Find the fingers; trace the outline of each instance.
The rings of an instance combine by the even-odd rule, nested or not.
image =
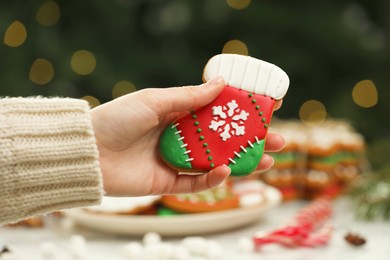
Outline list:
[[[285,140],[282,135],[279,134],[274,132],[268,132],[267,137],[267,139],[265,147],[265,151],[268,152],[277,152],[283,149],[285,145]],[[267,154],[263,154],[263,156],[259,164],[258,163],[257,171],[265,171],[269,169],[273,166],[274,162],[274,160],[271,156]]]
[[[231,173],[231,169],[227,165],[222,165],[210,171],[209,173],[197,175],[178,175],[175,184],[170,192],[171,193],[190,193],[197,192],[212,188],[217,186],[223,182]],[[265,147],[265,152],[276,152],[281,150],[285,145],[285,139],[280,134],[272,132],[267,133],[267,139]],[[274,160],[269,154],[264,154],[256,170],[259,171],[265,171],[271,168],[274,164]]]
[[[231,173],[231,169],[227,165],[222,165],[210,171],[209,173],[196,175],[178,175],[174,186],[170,193],[194,193],[213,188],[221,184]],[[268,133],[268,136],[266,144],[266,151],[276,152],[281,150],[285,146],[285,141],[283,137],[279,134],[275,133]],[[262,172],[268,170],[272,167],[274,163],[274,159],[268,154],[264,154],[256,169],[256,171]]]
[[[274,107],[274,110],[278,110],[282,105],[283,101],[282,99],[280,100],[276,100]]]
[[[166,115],[173,112],[178,112],[187,111],[198,107],[205,106],[216,98],[223,89],[224,85],[224,81],[222,77],[218,77],[213,79],[206,83],[199,86],[175,87],[163,89],[158,89],[160,90],[148,93],[151,95],[153,95],[151,100],[155,110],[158,115]]]
[[[175,194],[184,193],[194,193],[213,188],[221,184],[231,173],[231,169],[226,165],[222,165],[212,170],[208,173],[197,175],[178,175],[172,189],[169,193]],[[256,170],[261,172],[269,169],[274,165],[274,160],[270,155],[264,154]]]
[[[283,136],[277,133],[273,132],[268,132],[265,146],[265,151],[268,152],[277,152],[283,149],[285,145],[285,140]]]
[[[256,171],[260,171],[260,172],[268,170],[272,167],[274,163],[274,159],[269,155],[268,154],[264,154],[258,166],[257,167]]]
[[[217,167],[209,172],[204,174],[196,175],[178,175],[174,186],[170,193],[194,193],[213,188],[221,184],[231,173],[231,169],[225,165]]]

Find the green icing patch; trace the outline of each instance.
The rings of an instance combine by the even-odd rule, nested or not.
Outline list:
[[[173,216],[181,214],[169,208],[165,207],[159,207],[157,211],[157,215],[162,217],[166,217]]]
[[[342,162],[354,162],[358,161],[362,158],[362,154],[354,152],[342,151],[341,151],[328,156],[311,156],[309,157],[309,161],[313,163],[318,163],[332,165]]]
[[[276,163],[280,163],[293,162],[297,160],[299,156],[298,155],[297,153],[293,152],[278,152],[280,153],[275,153],[269,154],[274,158],[275,162]]]
[[[179,130],[175,127],[171,127],[174,125],[170,124],[163,132],[160,138],[160,146],[159,144],[160,153],[164,161],[170,164],[176,168],[188,169],[192,169],[191,163],[185,160],[189,159],[188,154],[184,154],[187,148],[181,146],[184,145],[183,141],[178,141],[180,134],[174,134]]]
[[[242,157],[235,156],[234,160],[237,163],[231,163],[228,165],[231,169],[231,175],[234,176],[244,176],[249,174],[255,170],[259,163],[263,155],[264,151],[265,140],[260,140],[259,144],[258,142],[253,143],[253,147],[249,146],[245,148],[247,152],[242,151],[238,154]]]

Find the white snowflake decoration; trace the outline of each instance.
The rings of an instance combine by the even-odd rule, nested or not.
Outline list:
[[[223,106],[214,106],[212,109],[212,115],[214,116],[208,127],[214,131],[218,131],[223,141],[227,140],[233,136],[239,136],[245,134],[245,127],[244,123],[247,119],[249,115],[245,110],[239,108],[237,103],[234,99]]]

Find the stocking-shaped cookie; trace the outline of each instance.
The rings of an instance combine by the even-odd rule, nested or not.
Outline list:
[[[246,56],[231,54],[223,54],[212,57],[204,68],[203,79],[207,81],[217,76],[223,76],[226,85],[220,95],[208,105],[204,106],[173,122],[166,128],[160,139],[160,152],[163,160],[172,167],[180,171],[195,172],[201,172],[208,171],[217,166],[225,164],[231,168],[231,174],[235,176],[244,176],[255,170],[263,155],[266,135],[272,116],[275,100],[282,99],[288,89],[289,79],[286,73],[277,66],[261,60]]]

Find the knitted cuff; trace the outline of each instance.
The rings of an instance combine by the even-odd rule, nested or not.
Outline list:
[[[15,221],[27,217],[65,208],[91,205],[99,203],[103,194],[102,179],[98,159],[98,154],[91,121],[88,104],[83,100],[64,98],[6,98],[0,100],[0,223]]]

